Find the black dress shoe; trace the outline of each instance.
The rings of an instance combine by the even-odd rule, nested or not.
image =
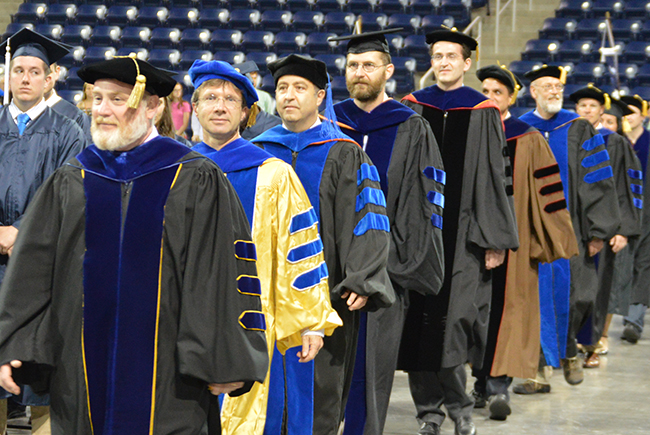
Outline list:
[[[440,435],[440,427],[438,424],[431,422],[423,422],[417,434],[420,435]]]
[[[477,390],[471,390],[471,395],[474,401],[474,408],[478,409],[485,408],[485,407],[487,403],[487,396],[476,391]]]
[[[503,421],[507,419],[507,416],[511,414],[511,410],[507,396],[504,394],[498,394],[490,397],[489,403],[490,419]]]
[[[623,333],[623,338],[632,344],[636,344],[640,338],[641,334],[636,326],[630,323],[628,323],[627,325],[626,323]]]
[[[455,431],[455,435],[476,435],[476,428],[473,422],[471,417],[462,417],[456,422]]]

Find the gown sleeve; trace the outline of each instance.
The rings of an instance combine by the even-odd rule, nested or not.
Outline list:
[[[621,218],[621,225],[616,233],[628,237],[638,237],[641,233],[641,217],[643,194],[642,180],[637,177],[641,170],[641,163],[626,139],[617,134],[610,134],[608,137],[607,148],[611,160],[618,199],[619,210]]]
[[[427,122],[420,115],[415,115],[400,126],[393,150],[392,165],[399,165],[399,179],[390,184],[388,201],[394,205],[391,230],[391,241],[388,264],[388,272],[392,280],[403,289],[413,290],[425,295],[435,295],[440,290],[444,276],[444,259],[442,235],[445,174],[442,160],[436,140]]]
[[[256,254],[251,238],[248,221],[236,193],[221,171],[215,165],[209,164],[207,169],[197,170],[190,195],[186,233],[188,238],[186,264],[181,291],[181,306],[177,347],[179,372],[210,383],[245,382],[245,387],[230,394],[235,396],[247,392],[255,381],[263,381],[268,368],[268,355],[265,335],[265,320],[261,310],[260,289],[255,262]]]

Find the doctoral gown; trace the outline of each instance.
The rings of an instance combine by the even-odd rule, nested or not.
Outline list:
[[[380,186],[378,170],[358,144],[343,134],[338,137],[330,137],[323,132],[324,123],[300,133],[293,133],[278,125],[252,141],[275,156],[292,165],[301,181],[316,212],[329,276],[328,280],[332,304],[343,321],[344,326],[325,339],[324,347],[315,360],[314,434],[336,434],[343,417],[354,366],[359,326],[359,312],[348,310],[346,300],[340,297],[347,290],[369,298],[363,310],[372,311],[389,306],[395,301],[395,295],[386,270],[389,246],[389,222],[386,213],[386,201]]]
[[[40,116],[29,122],[24,132],[20,135],[16,124],[13,120],[8,106],[0,107],[0,226],[12,225],[20,230],[20,223],[27,206],[31,201],[40,185],[58,168],[85,148],[86,141],[82,131],[73,121],[57,113],[48,107]],[[8,259],[7,255],[0,255],[0,283],[4,274]]]
[[[579,255],[569,260],[562,259],[539,265],[539,279],[541,318],[541,344],[547,364],[558,367],[561,358],[576,356],[576,335],[593,311],[598,285],[595,258],[588,255],[588,243],[594,238],[609,240],[615,233],[620,224],[617,198],[610,159],[602,137],[588,121],[569,111],[563,109],[549,120],[545,120],[531,112],[524,114],[520,119],[539,130],[547,140],[558,164],[559,171],[579,250]]]
[[[427,122],[411,109],[392,99],[383,103],[369,113],[359,108],[351,98],[334,106],[338,120],[345,132],[362,146],[377,168],[382,190],[387,200],[386,210],[391,230],[391,239],[387,269],[396,293],[396,304],[367,314],[366,324],[363,330],[365,336],[359,338],[353,385],[347,407],[344,434],[381,434],[384,427],[393,381],[405,313],[405,290],[413,290],[423,294],[437,294],[442,284],[444,265],[441,224],[445,199],[443,190],[445,179],[442,161],[435,139]]]
[[[266,336],[271,364],[283,364],[282,356],[288,351],[286,364],[300,364],[296,355],[301,348],[289,349],[302,344],[301,331],[306,330],[322,330],[330,336],[334,329],[342,324],[338,316],[331,306],[326,278],[311,281],[310,276],[325,264],[314,210],[296,174],[289,165],[240,137],[218,151],[201,142],[192,149],[209,157],[223,170],[237,192],[252,228],[252,237],[257,253],[257,270],[261,285],[262,310],[266,318]],[[311,392],[314,385],[304,385],[301,379],[292,379],[290,371],[285,379],[271,379],[268,373],[263,384],[256,383],[248,394],[224,399],[221,416],[223,434],[237,434],[260,435],[264,433],[267,413],[267,402],[278,400],[284,402],[283,391],[269,390],[269,383],[281,381],[288,394]],[[309,416],[304,414],[291,416],[291,425],[311,424]],[[273,359],[277,341],[278,358]],[[271,421],[279,415],[269,415]],[[302,225],[300,221],[311,216]]]
[[[578,254],[578,249],[565,199],[562,182],[557,171],[557,163],[549,146],[539,131],[514,116],[504,121],[506,138],[513,171],[514,202],[519,236],[519,250],[508,251],[505,263],[493,271],[490,322],[485,360],[481,371],[483,375],[529,378],[534,377],[537,370],[540,350],[540,307],[538,285],[538,263],[554,261],[559,258],[569,258]]]
[[[630,304],[642,304],[650,307],[650,207],[646,206],[643,210],[642,215],[642,226],[641,233],[636,250],[634,260],[634,276],[632,292],[630,299]],[[643,186],[645,186],[648,174],[648,157],[650,146],[650,132],[644,129],[642,134],[633,146],[634,150],[641,162]]]
[[[206,421],[211,396],[207,383],[245,382],[237,394],[249,390],[253,382],[263,380],[269,367],[253,246],[246,217],[236,194],[217,166],[206,158],[168,138],[157,137],[127,152],[114,153],[89,147],[49,177],[27,210],[0,294],[0,361],[23,360],[23,368],[15,371],[16,379],[32,386],[38,392],[51,392],[52,435],[123,434],[199,434]]]
[[[518,246],[516,222],[513,208],[511,179],[505,168],[509,165],[503,126],[498,108],[477,91],[464,87],[445,92],[435,85],[406,96],[403,102],[428,120],[439,146],[446,173],[444,223],[442,223],[445,263],[444,279],[441,291],[435,296],[425,296],[413,291],[409,292],[410,304],[402,337],[398,368],[407,371],[437,371],[470,362],[477,368],[482,364],[487,334],[491,295],[491,272],[485,269],[485,250],[490,249],[499,250],[514,249]]]

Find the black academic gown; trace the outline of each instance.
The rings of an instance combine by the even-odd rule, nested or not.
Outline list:
[[[642,304],[646,306],[650,306],[650,206],[646,205],[643,209],[642,216],[642,231],[636,249],[634,261],[634,277],[630,302],[632,304]],[[642,134],[637,140],[633,147],[637,155],[641,161],[642,171],[643,185],[648,186],[646,179],[650,173],[648,170],[648,165],[650,161],[648,157],[650,146],[650,131],[644,130]]]
[[[12,225],[19,229],[22,217],[40,185],[58,168],[85,148],[86,141],[82,131],[73,121],[57,113],[49,107],[37,118],[29,122],[22,136],[19,133],[17,125],[13,120],[8,105],[0,108],[0,226]],[[9,256],[0,255],[0,282],[2,281]]]
[[[199,434],[206,421],[211,395],[206,384],[245,381],[240,394],[265,377],[268,366],[263,317],[256,281],[255,253],[245,215],[237,196],[221,171],[212,162],[171,139],[158,137],[128,152],[116,154],[90,147],[48,178],[27,210],[0,294],[0,361],[22,360],[25,368],[15,371],[15,377],[40,392],[51,392],[52,435],[123,434]]]
[[[434,85],[405,97],[403,102],[428,120],[441,152],[446,174],[443,234],[445,261],[444,281],[440,293],[435,296],[425,296],[412,291],[400,349],[398,369],[409,371],[438,371],[442,368],[450,368],[469,362],[478,368],[482,364],[487,334],[491,295],[491,272],[485,269],[485,250],[490,249],[499,250],[516,249],[519,245],[512,197],[511,170],[506,177],[506,168],[509,164],[503,127],[498,108],[481,94],[466,86],[446,93]]]
[[[75,121],[83,131],[88,143],[92,143],[92,139],[90,131],[91,119],[87,114],[70,102],[64,99],[60,99],[58,102],[51,106],[54,111]]]
[[[334,106],[338,120],[344,132],[360,144],[378,169],[381,187],[387,199],[387,213],[391,229],[391,241],[387,268],[397,297],[394,305],[367,314],[365,336],[360,337],[357,358],[355,377],[346,413],[345,434],[379,434],[383,433],[405,315],[405,291],[411,290],[424,294],[436,294],[442,285],[444,261],[441,227],[437,225],[443,214],[444,202],[444,174],[442,160],[435,138],[427,122],[411,109],[392,99],[383,103],[369,113],[359,109],[351,98]],[[360,408],[366,407],[364,414]]]
[[[359,311],[348,311],[346,300],[340,297],[347,290],[369,297],[364,311],[373,311],[394,304],[395,295],[386,270],[389,247],[389,224],[385,209],[386,201],[380,188],[378,171],[358,144],[348,137],[330,137],[322,132],[323,123],[302,133],[292,133],[279,124],[251,141],[279,158],[291,164],[302,182],[319,219],[320,231],[329,277],[330,292],[332,305],[343,321],[343,327],[337,328],[331,336],[324,339],[324,347],[315,360],[314,387],[314,435],[336,435],[343,417],[354,366],[359,326]]]

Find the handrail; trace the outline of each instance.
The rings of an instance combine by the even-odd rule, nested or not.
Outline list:
[[[500,23],[500,19],[501,15],[512,2],[512,32],[515,32],[516,28],[516,8],[517,4],[516,0],[508,0],[501,8],[501,0],[497,0],[496,13],[495,36],[495,53],[499,53],[499,41]]]

